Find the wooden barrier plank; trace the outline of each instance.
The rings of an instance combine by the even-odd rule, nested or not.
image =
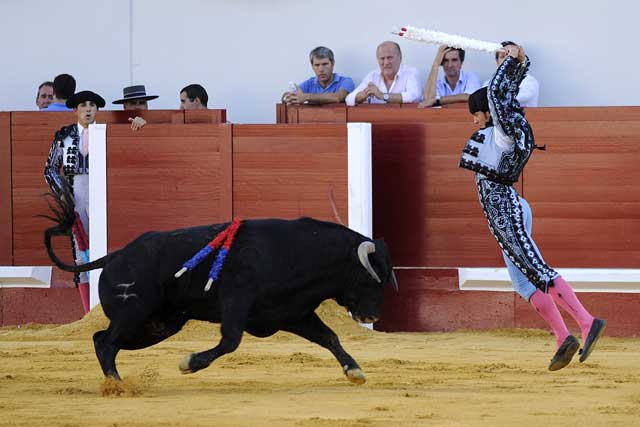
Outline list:
[[[212,124],[227,123],[226,110],[222,109],[206,109],[204,110],[184,110],[184,124],[201,124],[205,123]]]
[[[11,122],[12,126],[27,126],[31,127],[44,126],[48,126],[56,130],[63,126],[77,122],[77,115],[73,112],[48,112],[16,111],[11,113]]]
[[[129,118],[133,118],[138,116],[143,118],[148,124],[181,124],[185,122],[184,113],[182,110],[131,110],[127,111],[124,110],[120,111],[99,111],[96,117],[96,123],[117,124],[125,124],[129,123]]]
[[[222,193],[223,171],[229,172],[229,166],[221,167],[223,160],[229,160],[228,145],[230,145],[231,125],[192,124],[188,125],[149,125],[141,132],[134,133],[125,125],[110,125],[107,130],[108,188],[108,246],[110,251],[121,247],[142,233],[151,230],[166,230],[225,221],[229,219],[229,206],[221,206],[222,202],[228,203],[228,196]],[[223,139],[228,148],[220,149]]]
[[[474,130],[472,125],[463,125],[454,132],[462,134],[460,138],[441,137],[441,123],[427,124],[384,124],[378,123],[373,125],[373,190],[374,234],[385,238],[390,247],[394,262],[398,266],[460,267],[503,266],[499,249],[489,230],[478,199],[473,173],[458,167],[460,152],[466,140],[462,135],[468,135]],[[520,182],[516,187],[521,191]]]
[[[97,112],[96,123],[119,124],[127,124],[130,117],[141,116],[149,123],[157,124],[166,123],[179,124],[184,123],[184,114],[183,110],[138,110],[132,111],[118,110],[114,111],[102,110]],[[33,127],[42,126],[46,126],[57,130],[63,126],[77,122],[77,117],[75,112],[12,112],[12,125],[17,126],[28,126]]]
[[[286,111],[287,109],[286,104],[278,103],[280,104],[276,104],[276,123],[279,124],[286,124],[287,122],[287,115]]]
[[[473,120],[470,114],[466,110],[460,109],[419,109],[413,104],[409,107],[405,107],[401,108],[393,104],[387,105],[362,105],[355,107],[347,108],[347,122],[393,123],[427,123],[442,122],[448,124],[450,128],[456,127],[451,123],[456,123],[473,124]]]
[[[283,106],[285,113],[280,115],[280,121],[283,116],[288,119],[296,120],[295,123],[347,123],[347,106],[344,104],[307,105],[302,106],[296,105],[288,105],[278,104]],[[290,124],[295,124],[291,122],[286,122]],[[290,114],[286,113],[290,111]]]
[[[599,106],[597,107],[548,107],[526,108],[526,117],[533,123],[547,121],[559,121],[563,122],[582,121],[640,121],[640,106],[627,106],[613,107]]]
[[[61,126],[60,121],[68,113],[33,113],[12,113],[12,185],[13,208],[12,216],[14,227],[13,236],[14,258],[14,265],[50,265],[50,261],[46,253],[43,243],[43,231],[53,224],[49,221],[33,215],[50,213],[45,199],[41,196],[49,191],[43,175],[44,167],[55,131]],[[69,240],[65,239],[55,239],[54,247],[61,258],[67,261],[71,260]],[[30,125],[31,120],[22,120],[28,114],[33,116],[35,121],[44,116],[51,117],[50,122],[43,122],[39,125]]]
[[[299,109],[297,108],[285,108],[286,114],[286,123],[291,124],[296,124],[300,123],[298,115]]]
[[[0,112],[0,265],[13,265],[12,214],[12,166],[11,143],[10,112]]]
[[[233,141],[232,137],[233,133],[233,125],[228,125],[220,128],[219,143],[220,158],[219,167],[220,180],[219,185],[220,190],[219,211],[220,221],[231,221],[234,219],[233,204]]]
[[[611,134],[617,135],[616,139],[603,139],[601,143],[591,143],[586,148],[580,138],[564,138],[562,142],[551,146],[549,151],[533,157],[526,170],[525,194],[534,211],[534,235],[540,245],[546,260],[553,265],[565,267],[616,268],[638,268],[640,257],[640,202],[638,186],[640,175],[636,159],[640,158],[640,138],[631,126],[621,126],[611,130]]]
[[[333,194],[339,216],[345,221],[348,216],[347,164],[347,125],[233,125],[233,191],[234,217],[255,218],[274,217],[293,218],[307,216],[335,222],[331,200]]]

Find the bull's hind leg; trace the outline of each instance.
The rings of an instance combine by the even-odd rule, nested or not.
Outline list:
[[[106,330],[98,331],[93,336],[95,352],[105,377],[111,377],[119,380],[121,379],[117,371],[115,361],[118,351],[119,353],[120,348],[107,341],[107,337],[109,334],[109,329]]]
[[[197,353],[193,353],[186,357],[180,362],[179,367],[180,371],[184,374],[193,373],[207,367],[215,360],[225,354],[235,351],[240,344],[251,304],[251,300],[247,297],[246,299],[238,298],[226,303],[221,312],[221,339],[217,346],[209,350]]]
[[[109,327],[105,330],[95,333],[93,337],[96,354],[102,369],[105,376],[114,378],[119,380],[121,379],[116,367],[116,356],[121,349],[132,349],[143,348],[159,341],[150,339],[146,332],[146,328],[145,324],[149,321],[149,313],[137,306],[129,305],[128,307],[120,309],[115,316],[112,317]]]
[[[340,343],[336,334],[319,318],[314,311],[310,315],[292,325],[286,326],[283,330],[296,334],[327,349],[336,357],[349,381],[358,384],[362,384],[366,382],[366,377],[356,362],[344,349]]]

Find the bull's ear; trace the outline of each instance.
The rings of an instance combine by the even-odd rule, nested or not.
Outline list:
[[[374,240],[376,247],[376,252],[383,261],[384,262],[388,262],[388,266],[390,269],[390,277],[392,285],[396,293],[399,293],[398,283],[393,269],[393,265],[390,253],[386,244],[383,238],[375,239]]]

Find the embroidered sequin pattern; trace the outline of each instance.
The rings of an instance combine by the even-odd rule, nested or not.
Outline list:
[[[524,223],[522,210],[517,192],[510,186],[490,181],[482,178],[477,183],[480,201],[489,225],[490,230],[496,239],[499,245],[516,267],[539,289],[546,291],[548,284],[559,274],[547,265],[534,248],[533,242],[526,230]]]

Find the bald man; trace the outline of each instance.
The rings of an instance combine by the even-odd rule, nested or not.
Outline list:
[[[422,100],[422,90],[418,70],[413,67],[402,65],[402,55],[400,47],[396,42],[386,41],[377,46],[376,53],[379,69],[368,74],[354,91],[349,94],[345,100],[346,104],[350,106],[363,103],[416,103]]]

